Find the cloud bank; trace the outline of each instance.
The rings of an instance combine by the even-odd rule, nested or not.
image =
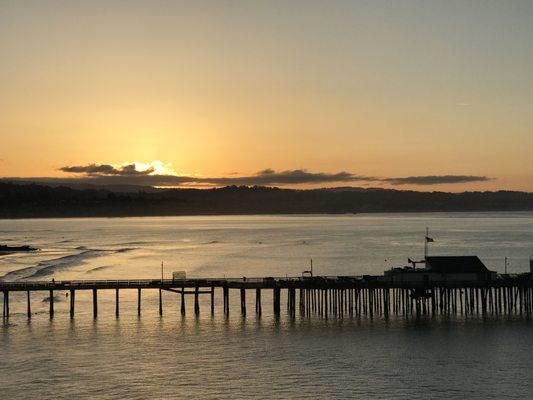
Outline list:
[[[149,175],[155,172],[155,167],[149,167],[143,170],[138,170],[135,162],[130,164],[127,164],[117,167],[107,164],[91,164],[83,166],[66,166],[59,169],[60,171],[70,173],[84,173],[90,176],[98,176],[102,175],[107,176],[128,176]]]
[[[302,184],[314,184],[338,182],[374,181],[376,178],[361,176],[342,171],[337,173],[309,172],[305,169],[301,169],[280,171],[276,171],[272,169],[266,169],[253,175],[248,176],[234,177],[193,178],[195,183],[209,183],[217,185],[279,185]]]
[[[106,164],[89,164],[82,166],[66,166],[58,169],[63,172],[81,175],[75,178],[58,178],[62,181],[73,180],[79,182],[103,184],[132,184],[154,186],[175,186],[191,184],[202,184],[208,186],[241,185],[256,185],[260,186],[279,185],[316,184],[339,182],[375,181],[379,178],[361,176],[343,171],[336,173],[312,172],[302,169],[279,171],[267,168],[252,175],[240,176],[232,176],[205,177],[155,173],[154,168],[139,170],[135,164],[128,164],[118,167]]]
[[[492,179],[485,176],[463,175],[445,175],[437,176],[434,175],[430,176],[414,176],[406,177],[386,178],[381,181],[387,182],[393,185],[427,185],[450,184],[454,184],[474,182],[482,182],[491,180]]]
[[[73,176],[62,178],[8,178],[15,180],[22,180],[56,184],[131,185],[159,187],[177,187],[181,186],[202,187],[213,187],[234,185],[261,186],[327,185],[348,184],[360,182],[396,186],[406,185],[421,186],[483,182],[492,180],[486,176],[466,175],[437,175],[398,177],[378,177],[359,175],[344,171],[334,173],[320,172],[311,172],[305,169],[298,169],[277,171],[271,168],[265,169],[254,174],[241,176],[235,175],[207,177],[188,175],[179,175],[159,161],[155,161],[150,164],[128,163],[119,166],[108,164],[101,164],[93,163],[85,165],[64,166],[58,169]]]

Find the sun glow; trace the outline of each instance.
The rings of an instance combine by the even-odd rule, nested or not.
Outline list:
[[[152,170],[149,175],[170,175],[175,176],[179,175],[172,169],[172,163],[164,163],[159,160],[155,160],[148,163],[144,163],[136,161],[123,163],[121,166],[123,167],[131,164],[135,165],[135,169],[140,172],[149,171],[147,170]]]

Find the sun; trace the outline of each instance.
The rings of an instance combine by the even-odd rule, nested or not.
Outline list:
[[[159,160],[155,160],[148,163],[144,163],[136,161],[123,163],[122,166],[134,164],[137,171],[145,171],[152,170],[151,175],[171,175],[176,176],[177,174],[172,168],[172,163],[165,163]]]

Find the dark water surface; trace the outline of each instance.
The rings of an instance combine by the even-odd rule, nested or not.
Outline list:
[[[157,292],[143,291],[142,317],[136,315],[136,292],[121,291],[121,318],[114,317],[114,292],[99,292],[99,317],[93,321],[90,293],[76,293],[76,317],[70,321],[66,293],[58,292],[54,320],[49,320],[47,294],[32,294],[32,320],[26,318],[25,293],[11,293],[11,317],[0,326],[0,399],[41,399],[250,398],[392,398],[425,399],[432,398],[533,399],[533,325],[528,319],[432,318],[357,319],[325,320],[297,316],[294,321],[283,315],[278,321],[272,316],[271,297],[265,292],[262,318],[257,317],[250,306],[247,317],[240,316],[237,292],[231,294],[231,313],[227,320],[222,314],[219,291],[215,316],[209,314],[209,297],[201,298],[201,316],[195,319],[189,299],[185,319],[180,314],[177,294],[164,293],[164,317],[158,315]],[[497,214],[452,214],[347,216],[146,218],[0,221],[0,243],[37,245],[44,250],[39,254],[0,256],[0,276],[7,280],[42,279],[116,279],[158,277],[162,258],[168,270],[186,270],[189,276],[235,276],[298,275],[312,256],[319,274],[381,273],[383,269],[420,255],[425,226],[430,226],[436,239],[431,254],[479,254],[491,269],[503,270],[503,256],[510,256],[512,272],[526,271],[533,246],[533,213],[501,213]],[[252,292],[247,301],[253,305]]]
[[[533,327],[527,321],[442,321],[420,320],[386,322],[382,321],[275,321],[269,317],[259,320],[254,317],[225,319],[166,316],[161,319],[154,316],[111,318],[102,317],[95,321],[80,318],[71,323],[67,317],[56,316],[54,321],[20,321],[4,328],[1,342],[0,381],[4,398],[139,398],[409,398],[416,399],[439,398],[530,398],[533,391],[532,377]]]

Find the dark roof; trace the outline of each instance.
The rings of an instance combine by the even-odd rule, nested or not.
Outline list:
[[[433,272],[444,273],[486,273],[490,271],[487,268],[477,256],[432,256],[426,258],[426,268]]]

